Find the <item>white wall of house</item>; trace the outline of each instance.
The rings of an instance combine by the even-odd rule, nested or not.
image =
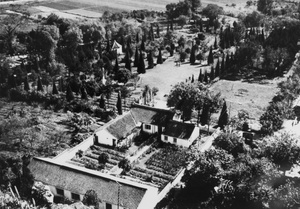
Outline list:
[[[161,137],[162,142],[164,142],[178,145],[180,146],[189,147],[192,143],[199,135],[199,128],[197,127],[195,127],[189,139],[183,139],[169,136],[162,134]]]
[[[112,146],[113,146],[113,140],[115,139],[117,141],[116,137],[115,137],[111,134],[105,129],[102,130],[95,133],[98,137],[98,143],[101,144]]]
[[[157,133],[158,131],[158,126],[149,124],[142,124],[142,130],[147,133],[154,134],[152,133]]]

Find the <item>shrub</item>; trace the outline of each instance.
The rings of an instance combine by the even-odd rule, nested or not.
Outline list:
[[[264,134],[269,135],[276,131],[280,129],[283,123],[282,107],[281,106],[282,103],[280,102],[274,103],[276,102],[271,102],[266,111],[260,118],[260,122],[262,125],[261,132]]]
[[[98,163],[100,164],[104,164],[105,165],[109,160],[109,155],[106,153],[101,153],[98,157]]]
[[[128,159],[125,158],[123,159],[119,162],[118,167],[124,169],[125,173],[126,172],[130,171],[131,168],[130,163]]]
[[[83,202],[84,204],[89,206],[90,205],[96,205],[98,202],[99,201],[97,193],[93,190],[88,190],[85,194],[83,198]]]

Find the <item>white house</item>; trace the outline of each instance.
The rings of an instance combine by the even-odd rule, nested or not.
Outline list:
[[[142,131],[148,133],[152,133],[150,134],[156,133],[161,134],[165,128],[168,122],[173,118],[174,114],[175,113],[169,110],[161,109],[148,106],[133,104],[130,111],[137,125],[142,127]]]
[[[163,142],[170,143],[186,147],[189,147],[198,136],[199,138],[199,127],[197,127],[193,124],[180,122],[176,121],[169,121],[165,129],[161,135],[161,141]]]
[[[99,129],[95,131],[94,136],[94,142],[101,144],[112,146],[116,146],[120,143],[125,144],[131,143],[131,142],[133,138],[139,132],[136,132],[136,124],[130,112],[127,112],[106,124]]]
[[[158,189],[159,188],[115,177],[107,174],[70,164],[58,162],[51,159],[33,158],[28,167],[31,171],[34,177],[36,182],[41,182],[49,187],[51,192],[57,197],[64,197],[76,201],[82,201],[85,193],[89,190],[94,190],[97,194],[100,201],[100,209],[147,209],[154,208],[158,200]]]
[[[121,54],[123,54],[122,49],[122,45],[115,41],[114,42],[111,49],[113,50],[111,51],[116,51],[118,55]]]

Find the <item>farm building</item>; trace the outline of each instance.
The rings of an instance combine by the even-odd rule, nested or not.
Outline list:
[[[166,142],[186,147],[189,147],[193,142],[199,135],[199,127],[197,127],[193,124],[180,122],[176,121],[169,121],[165,129],[161,135],[161,141]]]
[[[121,144],[126,144],[130,145],[133,138],[135,136],[138,134],[136,127],[136,124],[130,112],[127,112],[127,113],[113,120],[105,125],[95,132],[94,137],[95,137],[94,142],[101,144],[112,146],[114,147]]]
[[[114,209],[118,208],[123,209],[125,208],[130,209],[143,209],[152,208],[155,206],[158,193],[158,188],[119,178],[103,173],[69,164],[56,162],[51,159],[34,158],[29,165],[29,168],[34,176],[36,182],[41,182],[49,186],[51,191],[56,197],[67,198],[76,201],[82,201],[85,193],[89,190],[93,190],[97,193],[100,200],[99,205],[101,209]]]
[[[133,117],[137,124],[137,126],[142,126],[142,130],[143,132],[152,133],[156,133],[161,134],[164,129],[169,121],[173,119],[174,113],[173,111],[163,109],[155,108],[147,106],[139,105],[133,105],[130,111]]]

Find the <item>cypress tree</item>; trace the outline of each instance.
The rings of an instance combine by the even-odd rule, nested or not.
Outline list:
[[[147,38],[146,31],[144,31],[142,39],[144,42],[148,39]]]
[[[158,23],[157,25],[157,36],[159,39],[160,35],[160,31]]]
[[[202,69],[201,68],[199,74],[198,78],[198,82],[202,83],[203,81]]]
[[[212,47],[210,47],[210,50],[208,58],[208,65],[212,64],[213,62],[213,56]]]
[[[40,77],[38,77],[37,90],[38,91],[42,91],[43,92],[44,91]]]
[[[218,47],[217,41],[217,37],[215,35],[214,48],[215,49],[219,48]]]
[[[195,64],[195,49],[196,48],[192,47],[190,58],[190,63],[191,65]]]
[[[66,94],[66,98],[69,103],[70,101],[74,100],[74,95],[71,89],[70,85],[68,85]]]
[[[136,36],[136,44],[140,43],[139,42],[139,33],[137,33]]]
[[[202,125],[208,124],[209,116],[209,109],[210,109],[209,105],[205,103],[203,107],[202,112],[200,119],[201,126]]]
[[[120,40],[122,47],[122,51],[124,54],[125,50],[125,42],[124,35],[121,36],[121,42]]]
[[[99,103],[100,108],[105,109],[106,107],[104,94],[101,94],[100,101],[100,105]]]
[[[145,45],[144,38],[141,43],[141,50],[144,51],[145,51]]]
[[[264,43],[265,42],[265,38],[264,31],[262,28],[261,37],[261,42]]]
[[[122,107],[122,103],[121,94],[119,90],[118,94],[117,105],[116,103],[117,110],[119,115],[122,115],[123,114]]]
[[[229,115],[228,117],[227,108],[226,101],[224,100],[223,106],[220,114],[218,122],[218,126],[222,129],[224,129],[224,128],[228,123]]]
[[[169,32],[169,24],[167,24],[167,32]]]
[[[214,80],[215,76],[214,68],[215,67],[211,66],[210,79],[212,82]]]
[[[128,50],[126,50],[125,61],[125,68],[129,70],[130,72],[131,70],[131,61],[130,54]]]
[[[58,92],[57,88],[55,84],[55,79],[53,79],[53,84],[52,93],[53,95],[58,94]]]
[[[207,24],[206,27],[206,32],[208,33],[210,29],[209,24]]]
[[[215,77],[219,77],[220,75],[220,65],[219,61],[220,63],[219,59],[219,57],[216,65],[215,73]]]
[[[227,53],[225,63],[225,72],[229,72],[229,70],[231,67],[230,59],[229,54],[230,53]]]
[[[204,77],[203,81],[207,84],[209,83],[208,79],[207,70],[206,72],[205,70]]]
[[[116,58],[115,66],[114,67],[114,72],[116,76],[119,70],[118,58]]]
[[[25,91],[29,91],[30,89],[30,87],[28,82],[28,78],[26,75],[24,82],[24,89]]]
[[[223,77],[223,76],[225,72],[225,54],[223,54],[221,65],[220,72],[220,78]]]
[[[173,20],[172,18],[171,23],[170,29],[173,31]]]
[[[109,37],[107,40],[107,44],[106,51],[109,52],[111,51]]]
[[[137,71],[140,75],[140,73],[145,73],[146,72],[145,69],[145,65],[144,61],[143,54],[144,53],[140,52],[140,58]]]
[[[147,54],[148,68],[148,69],[152,69],[154,66],[153,54],[152,51],[148,51],[150,52]]]
[[[60,77],[59,84],[59,90],[62,92],[64,92],[64,84],[63,77]]]
[[[194,83],[194,74],[192,74],[191,84],[192,83]]]
[[[81,99],[86,100],[88,99],[86,89],[82,86],[80,90],[81,90]]]
[[[162,64],[163,62],[162,56],[161,49],[159,49],[159,54],[157,60],[157,64]]]
[[[152,24],[150,29],[151,35],[151,41],[154,41],[154,33],[153,26]]]
[[[138,47],[136,46],[135,54],[134,67],[138,67],[139,63],[139,56],[138,51]]]

